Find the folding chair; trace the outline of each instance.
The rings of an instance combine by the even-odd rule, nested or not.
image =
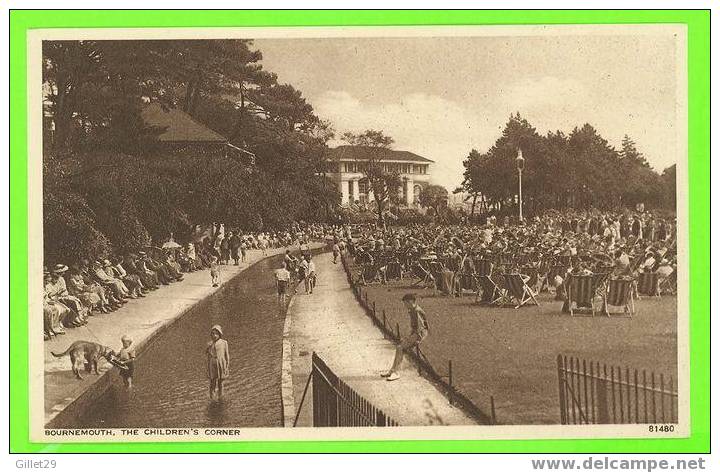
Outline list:
[[[492,275],[493,264],[491,260],[487,259],[482,259],[475,262],[477,283],[477,289],[475,301],[477,303],[478,301],[490,304],[503,304],[505,299],[505,290],[494,281]],[[482,299],[481,297],[482,290]]]
[[[677,271],[673,269],[673,272],[668,275],[664,277],[660,275],[659,289],[660,293],[667,293],[672,295],[676,294],[677,290]]]
[[[616,278],[610,278],[608,281],[608,288],[604,300],[604,311],[607,316],[616,315],[623,315],[627,317],[632,317],[635,313],[633,293],[634,279]],[[618,312],[610,312],[609,306],[620,307],[624,308],[622,314]]]
[[[417,261],[412,267],[412,273],[419,279],[412,285],[415,286],[423,285],[426,286],[435,286],[435,279],[429,270],[425,266],[422,261]]]
[[[535,298],[536,294],[534,292],[526,283],[523,279],[522,275],[518,273],[514,273],[510,274],[504,274],[503,277],[508,300],[515,300],[516,303],[515,310],[531,302],[538,306],[539,304]]]
[[[581,310],[590,308],[591,313],[588,315],[595,316],[595,307],[594,300],[596,296],[595,278],[594,275],[570,275],[567,284],[567,302],[569,311],[571,316],[575,316],[575,313]],[[575,308],[572,307],[574,303]]]
[[[638,274],[637,290],[638,296],[643,295],[658,297],[660,297],[660,287],[659,283],[660,281],[659,274],[655,272],[643,272]]]
[[[395,279],[399,280],[402,279],[402,265],[398,259],[392,259],[387,262],[386,269],[386,275],[387,279]]]
[[[540,290],[539,289],[539,275],[537,267],[528,265],[529,266],[524,266],[520,268],[520,273],[528,277],[527,285],[533,289],[536,294],[539,294]]]
[[[378,267],[374,264],[367,264],[362,267],[360,273],[360,281],[363,285],[367,285],[374,282],[382,282],[380,272]]]
[[[435,282],[435,287],[436,291],[440,291],[446,294],[451,294],[452,290],[452,278],[448,278],[446,274],[446,270],[444,265],[440,260],[435,260],[430,262],[429,267],[429,271],[434,278]]]

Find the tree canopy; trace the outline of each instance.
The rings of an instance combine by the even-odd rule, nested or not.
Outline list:
[[[574,128],[568,136],[561,131],[551,132],[544,136],[540,135],[531,124],[518,113],[510,117],[501,135],[486,153],[472,149],[464,161],[464,175],[463,190],[474,196],[481,196],[489,206],[502,210],[515,205],[518,183],[516,159],[520,148],[525,159],[523,174],[523,206],[532,213],[551,208],[611,208],[621,206],[632,207],[641,202],[647,206],[666,207],[673,205],[676,188],[651,168],[630,137],[624,136],[621,150],[616,150],[589,124]]]
[[[47,41],[43,43],[43,74],[46,116],[53,124],[44,126],[45,257],[54,261],[86,254],[91,257],[129,250],[166,238],[172,232],[180,238],[191,225],[218,222],[247,231],[282,229],[299,220],[333,220],[341,195],[325,175],[327,142],[333,135],[332,127],[318,118],[299,90],[288,84],[279,83],[275,74],[261,67],[262,52],[254,49],[251,40],[130,41]],[[174,152],[170,158],[160,156],[158,136],[163,130],[154,129],[143,121],[141,113],[148,102],[181,109],[197,121],[227,138],[232,145],[256,156],[253,163],[233,158],[229,153]]]

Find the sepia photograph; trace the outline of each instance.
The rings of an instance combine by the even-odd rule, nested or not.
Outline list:
[[[74,442],[359,439],[494,439],[680,437],[690,434],[687,183],[687,39],[684,25],[617,25],[314,28],[42,29],[28,33],[30,435],[35,441]]]

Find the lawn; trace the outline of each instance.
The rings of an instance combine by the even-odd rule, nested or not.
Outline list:
[[[540,306],[527,306],[516,310],[512,307],[504,308],[474,304],[474,296],[468,295],[458,298],[435,294],[432,289],[411,288],[411,280],[393,281],[388,286],[374,285],[362,287],[363,297],[367,293],[368,300],[375,303],[380,319],[384,309],[390,328],[398,323],[402,334],[409,332],[409,319],[401,301],[402,295],[408,292],[416,293],[427,314],[431,332],[420,347],[438,373],[447,373],[447,360],[452,360],[454,385],[481,409],[488,412],[490,395],[494,396],[497,420],[501,424],[559,424],[559,408],[556,357],[560,354],[631,369],[646,370],[677,379],[677,302],[675,296],[645,297],[635,303],[636,313],[633,318],[575,317],[561,313],[561,304],[545,291],[538,299]]]

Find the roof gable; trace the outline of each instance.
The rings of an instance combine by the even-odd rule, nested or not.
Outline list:
[[[157,136],[157,140],[163,142],[191,142],[196,143],[200,142],[223,143],[228,143],[227,139],[194,119],[188,114],[177,108],[163,108],[160,104],[152,103],[144,107],[141,112],[142,118],[146,125],[155,128],[159,128],[162,132]]]
[[[342,145],[335,148],[331,148],[327,156],[331,160],[339,161],[344,160],[363,160],[366,152],[370,151],[371,147],[365,146],[360,146]],[[379,153],[379,159],[384,160],[400,161],[422,163],[433,163],[434,161],[408,151],[379,148],[374,151]]]

